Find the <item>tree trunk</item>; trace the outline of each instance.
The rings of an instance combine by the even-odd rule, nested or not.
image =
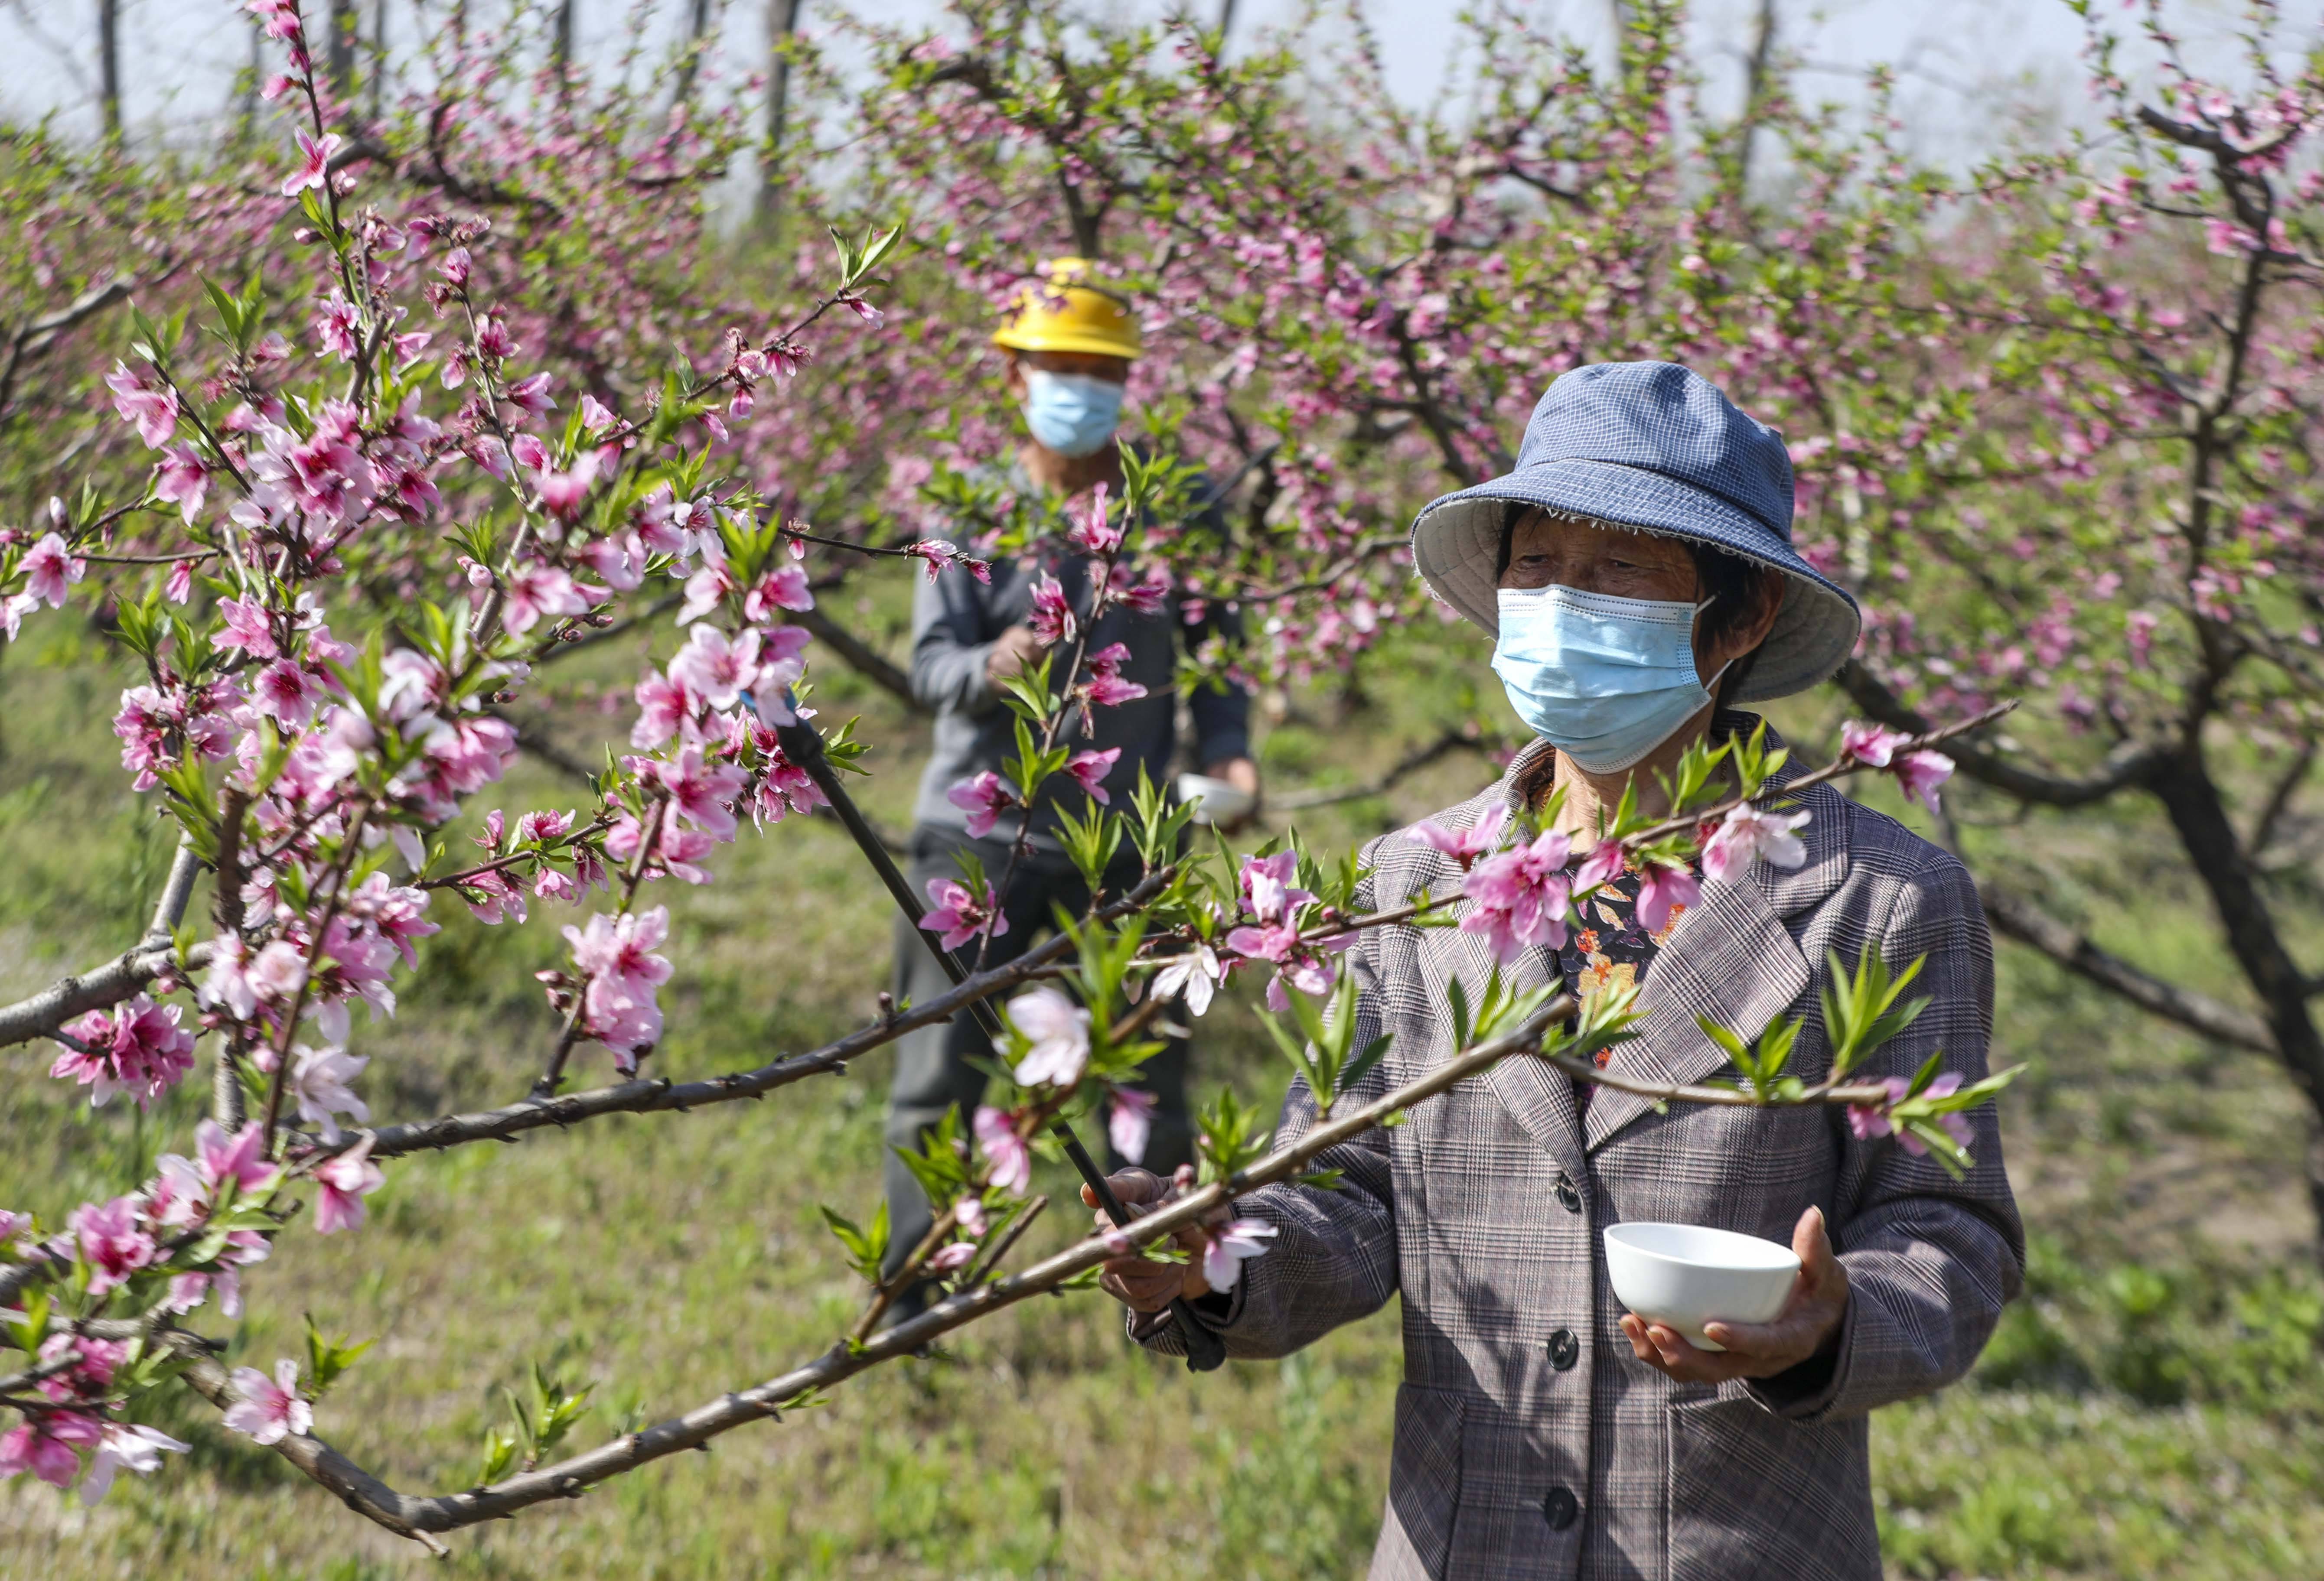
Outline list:
[[[376,124],[383,113],[387,56],[386,33],[387,0],[374,0],[372,40],[373,58],[369,77],[369,118]]]
[[[569,69],[573,49],[576,0],[559,0],[553,20],[551,46],[552,59],[561,77]]]
[[[754,218],[761,227],[771,229],[779,207],[779,174],[787,114],[789,64],[784,45],[796,32],[804,0],[767,0],[767,27],[770,58],[767,133]]]
[[[358,22],[355,0],[330,0],[327,21],[327,70],[335,96],[343,98],[349,93],[353,80]]]
[[[2308,981],[2288,951],[2197,743],[2163,767],[2150,781],[2212,898],[2234,957],[2258,997],[2284,1068],[2307,1098],[2319,1124],[2324,1126],[2324,1042],[2308,1008]],[[2324,1145],[2312,1144],[2304,1149],[2306,1178],[2319,1230],[2318,1258],[2324,1264]]]
[[[1236,0],[1222,0],[1216,27],[1221,36],[1222,49],[1231,30],[1236,10]]]
[[[108,141],[117,142],[122,134],[118,42],[119,0],[98,0],[100,111],[104,134]]]
[[[691,0],[688,22],[687,47],[679,67],[676,87],[676,98],[680,104],[690,100],[696,75],[701,49],[711,24],[712,0]]]

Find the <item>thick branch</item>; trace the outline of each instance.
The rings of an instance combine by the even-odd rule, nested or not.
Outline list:
[[[416,1540],[505,1516],[548,1500],[578,1497],[588,1486],[669,1455],[694,1448],[745,1423],[779,1417],[781,1405],[802,1395],[835,1385],[876,1365],[919,1350],[945,1333],[1049,1290],[1121,1252],[1120,1236],[1088,1238],[1016,1274],[954,1295],[854,1348],[840,1344],[816,1359],[752,1388],[728,1393],[685,1415],[622,1437],[566,1461],[522,1474],[495,1485],[433,1497],[400,1494],[312,1435],[288,1435],[276,1451],[351,1507],[386,1528]],[[1406,1087],[1322,1124],[1231,1180],[1196,1190],[1138,1221],[1140,1244],[1162,1240],[1176,1228],[1202,1222],[1240,1193],[1301,1173],[1307,1161],[1520,1051],[1536,1047],[1551,1023],[1572,1016],[1574,1001],[1562,997],[1501,1038],[1456,1056]],[[214,1403],[232,1403],[224,1368],[197,1361],[189,1380]]]
[[[899,700],[915,712],[926,713],[930,711],[913,694],[907,673],[869,644],[827,617],[819,608],[791,611],[788,618],[834,650],[849,666]]]
[[[1962,772],[1986,785],[2022,800],[2056,807],[2076,807],[2099,801],[2126,787],[2146,784],[2155,774],[2168,755],[2160,749],[2142,743],[2127,743],[2113,751],[2095,773],[2077,778],[2026,768],[1967,740],[1954,739],[1945,747]],[[1862,664],[1851,659],[1835,677],[1859,708],[1877,723],[1921,735],[1932,728],[1926,717],[1907,706],[1896,694]]]
[[[1449,729],[1434,740],[1412,749],[1378,779],[1353,787],[1305,791],[1270,798],[1269,805],[1278,811],[1302,810],[1384,795],[1409,777],[1461,749],[1489,750],[1489,744],[1472,722]]]
[[[2266,1022],[2254,1014],[2156,978],[2096,946],[2087,936],[2028,899],[1980,878],[1977,886],[1987,916],[1996,931],[2035,949],[2080,976],[2156,1016],[2219,1042],[2264,1053],[2279,1052]]]
[[[0,1047],[51,1034],[78,1015],[120,1003],[144,987],[176,958],[173,945],[141,945],[88,972],[68,977],[22,1001],[0,1008]],[[189,969],[207,966],[212,950],[209,942],[191,945],[186,957]]]

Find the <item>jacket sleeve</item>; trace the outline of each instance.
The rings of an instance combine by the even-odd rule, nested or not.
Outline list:
[[[1989,1101],[1969,1112],[1974,1167],[1956,1181],[1931,1157],[1913,1155],[1894,1138],[1857,1139],[1840,1110],[1831,1117],[1843,1157],[1833,1217],[1835,1245],[1849,1278],[1850,1298],[1837,1352],[1831,1361],[1748,1384],[1751,1394],[1784,1417],[1803,1420],[1854,1416],[1943,1387],[1966,1374],[2023,1283],[2024,1233],[2004,1172],[1997,1108]],[[1897,902],[1872,934],[1893,972],[1926,959],[1907,995],[1932,1000],[1907,1031],[1878,1050],[1852,1076],[1910,1078],[1932,1053],[1942,1051],[1940,1068],[1972,1082],[1986,1076],[1993,1012],[1993,958],[1983,911],[1967,871],[1949,855],[1933,851],[1924,868],[1902,886]]]
[[[1340,1326],[1379,1310],[1397,1287],[1398,1261],[1388,1133],[1377,1126],[1320,1154],[1309,1167],[1341,1171],[1336,1190],[1286,1183],[1266,1186],[1236,1200],[1235,1215],[1267,1221],[1278,1230],[1265,1254],[1241,1264],[1241,1279],[1229,1295],[1205,1297],[1197,1312],[1222,1335],[1230,1356],[1259,1360],[1286,1356]],[[1368,935],[1348,953],[1359,987],[1354,1048],[1363,1048],[1381,1029]],[[1295,1140],[1315,1123],[1315,1098],[1303,1078],[1293,1079],[1276,1137],[1278,1146]],[[1184,1343],[1166,1313],[1131,1316],[1130,1337],[1160,1354],[1184,1355]],[[1396,1062],[1393,1051],[1339,1102],[1355,1108],[1389,1091],[1388,1068]],[[1369,899],[1360,899],[1359,911],[1370,909]]]
[[[979,584],[968,571],[948,565],[932,579],[921,578],[915,591],[908,680],[914,700],[929,709],[975,715],[989,712],[999,702],[987,676],[986,661],[997,633],[987,633],[988,613]]]

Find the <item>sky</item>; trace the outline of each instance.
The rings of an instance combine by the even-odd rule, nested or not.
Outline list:
[[[2061,0],[1779,0],[1783,42],[1806,61],[1809,91],[1847,103],[1859,99],[1866,68],[1885,61],[1899,69],[1899,102],[1914,153],[1948,165],[1964,165],[1996,145],[2008,106],[2070,122],[2089,117],[2078,84],[2081,24]],[[121,0],[124,113],[134,135],[196,142],[228,106],[235,71],[249,60],[250,30],[234,0]],[[0,115],[25,119],[55,111],[64,127],[85,135],[96,130],[96,0],[0,0]],[[1443,86],[1452,39],[1453,0],[1353,0],[1376,32],[1393,91],[1416,106],[1431,101]],[[1715,89],[1738,98],[1757,0],[1698,0],[1690,29],[1693,53]],[[2225,63],[2242,6],[2219,0],[2178,0],[2170,14],[2197,55]],[[1533,0],[1532,12],[1598,50],[1609,41],[1611,0]],[[765,0],[719,0],[727,16],[728,49],[738,75],[761,58]],[[601,59],[609,50],[632,0],[576,0],[580,54]],[[1296,21],[1301,0],[1236,0],[1234,36],[1244,41]],[[853,0],[855,14],[896,23],[935,25],[942,19],[942,0]],[[1124,17],[1157,18],[1169,5],[1214,18],[1220,0],[1084,0],[1088,12]],[[387,0],[392,42],[447,10],[447,1]],[[2288,35],[2312,43],[2324,25],[2324,0],[2287,0]],[[837,0],[802,0],[803,25],[812,29],[842,9]],[[662,0],[650,6],[675,37],[688,0]],[[376,0],[359,0],[367,26]],[[308,11],[319,14],[326,0],[308,0]]]

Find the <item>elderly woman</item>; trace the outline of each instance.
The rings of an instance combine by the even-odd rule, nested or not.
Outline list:
[[[1670,1106],[1576,1084],[1544,1062],[1517,1058],[1318,1160],[1344,1172],[1338,1190],[1271,1185],[1235,1205],[1278,1232],[1231,1291],[1210,1292],[1200,1266],[1119,1258],[1103,1276],[1144,1344],[1181,1347],[1163,1309],[1182,1293],[1237,1357],[1279,1357],[1400,1296],[1405,1351],[1385,1516],[1372,1577],[1878,1577],[1882,1572],[1868,1478],[1867,1413],[1960,1378],[2019,1287],[2024,1247],[1990,1105],[1971,1112],[1975,1167],[1960,1181],[1888,1139],[1858,1137],[1838,1109]],[[1757,721],[1728,706],[1812,687],[1847,659],[1859,628],[1855,604],[1792,547],[1793,477],[1784,441],[1685,368],[1655,363],[1587,366],[1558,378],[1536,410],[1514,473],[1430,504],[1413,528],[1415,561],[1434,594],[1497,639],[1493,665],[1536,740],[1488,791],[1434,821],[1463,829],[1495,807],[1536,811],[1563,790],[1558,823],[1584,850],[1628,783],[1652,811],[1656,782],[1692,741],[1750,731]],[[1811,1080],[1830,1065],[1818,1005],[1832,968],[1875,948],[1894,970],[1926,958],[1914,989],[1933,1002],[1863,1073],[1909,1076],[1932,1053],[1972,1080],[1984,1075],[1991,1013],[1991,944],[1969,878],[1951,856],[1823,784],[1803,791],[1804,862],[1702,887],[1699,904],[1641,926],[1633,873],[1589,903],[1560,958],[1537,948],[1514,969],[1522,986],[1560,977],[1583,995],[1636,981],[1644,1035],[1600,1058],[1643,1080],[1699,1082],[1725,1063],[1696,1016],[1754,1035],[1779,1015],[1807,1017],[1790,1067]],[[1803,1264],[1787,1308],[1770,1324],[1711,1326],[1715,1353],[1622,1310],[1611,1293],[1599,1231],[1627,1220],[1703,1224],[1789,1242]],[[1360,986],[1358,1045],[1386,1031],[1395,1043],[1370,1091],[1403,1083],[1454,1052],[1445,990],[1458,978],[1474,1001],[1493,963],[1477,934],[1397,925],[1366,932],[1345,957]],[[1428,844],[1397,833],[1367,849],[1366,908],[1458,891],[1461,870]],[[1281,1120],[1286,1140],[1313,1122],[1313,1095],[1295,1082]],[[1125,1200],[1153,1202],[1164,1184],[1135,1170],[1114,1178]]]

